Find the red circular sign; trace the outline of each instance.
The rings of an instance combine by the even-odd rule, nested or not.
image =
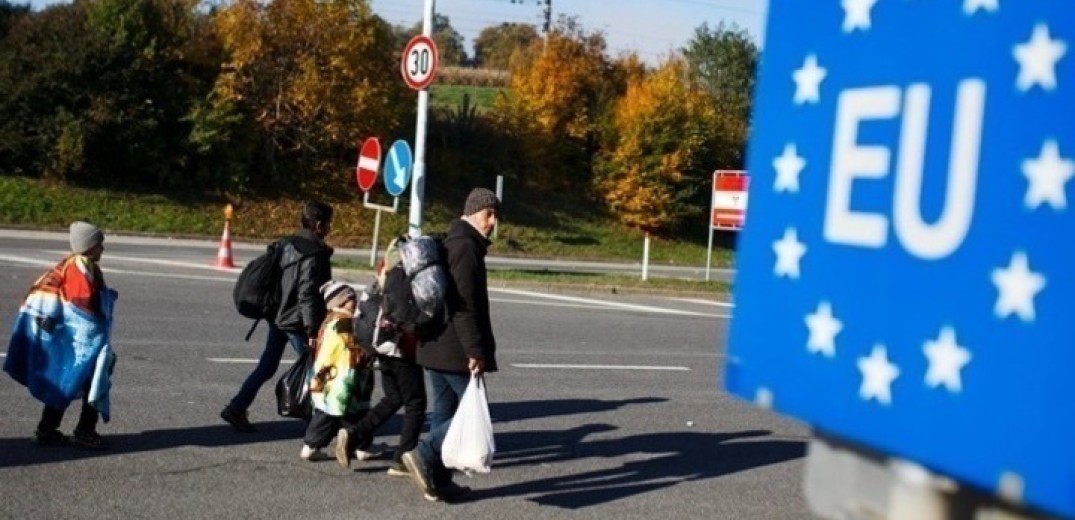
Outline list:
[[[375,182],[380,168],[381,154],[381,149],[379,141],[376,137],[370,137],[364,141],[360,149],[358,161],[356,168],[356,180],[358,185],[361,190],[367,192],[371,189]]]
[[[401,74],[409,87],[416,90],[423,90],[431,84],[436,74],[439,64],[439,58],[436,43],[429,37],[421,34],[412,38],[405,46],[401,60]]]

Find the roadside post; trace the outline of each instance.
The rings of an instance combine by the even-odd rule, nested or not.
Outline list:
[[[360,147],[358,161],[356,167],[356,184],[363,193],[363,203],[364,207],[375,210],[375,223],[370,255],[370,265],[375,266],[378,237],[382,210],[396,211],[395,206],[389,207],[371,203],[369,199],[369,192],[374,185],[380,170],[381,156],[381,148],[379,140],[374,136],[366,139]],[[398,204],[398,198],[395,203]]]
[[[408,42],[401,57],[400,67],[403,78],[409,87],[417,91],[418,95],[413,174],[411,182],[412,188],[408,230],[411,237],[421,236],[422,219],[425,179],[425,156],[429,93],[427,89],[434,79],[439,65],[439,58],[436,45],[431,36],[435,0],[425,0],[423,15],[423,27],[422,34],[416,36]]]
[[[729,392],[758,406],[796,418],[814,428],[805,463],[804,494],[813,513],[821,518],[933,519],[996,518],[1075,518],[1075,375],[1075,241],[1075,213],[1069,206],[1075,183],[1075,3],[1056,1],[879,2],[847,1],[820,7],[813,2],[774,0],[769,4],[765,58],[760,64],[747,165],[765,181],[750,185],[750,225],[743,228],[738,243],[734,315],[729,328],[723,385]],[[907,27],[923,28],[909,39]],[[801,27],[817,28],[804,38]]]
[[[503,175],[497,175],[496,184],[496,195],[499,202],[503,204]],[[497,222],[490,236],[494,239],[496,239],[499,226],[499,214],[498,217]]]

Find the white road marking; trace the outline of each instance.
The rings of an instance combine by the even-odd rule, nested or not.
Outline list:
[[[708,300],[693,298],[670,298],[672,300],[705,305],[708,305],[726,308],[733,308],[735,307],[734,303]]]
[[[106,252],[104,258],[105,263],[111,260],[158,265],[187,268],[208,270],[237,274],[242,270],[239,268],[222,268],[214,266],[208,261],[204,264],[172,260],[138,257],[132,257],[120,255],[113,255]],[[69,253],[66,251],[46,251],[44,252],[56,254],[59,258]]]
[[[559,369],[598,370],[631,370],[654,371],[690,371],[690,367],[670,366],[655,366],[633,365],[601,365],[579,364],[536,364],[512,363],[511,367],[522,368]]]
[[[588,298],[577,297],[562,295],[547,294],[521,290],[498,288],[489,288],[490,292],[497,292],[519,296],[525,296],[569,302],[597,305],[609,308],[613,308],[662,314],[672,314],[688,316],[713,317],[715,315],[709,314],[650,306],[613,302]]]
[[[230,358],[206,358],[207,361],[218,363],[241,364],[254,364],[258,363],[258,359]],[[295,360],[291,359],[282,359],[280,363],[293,364]]]

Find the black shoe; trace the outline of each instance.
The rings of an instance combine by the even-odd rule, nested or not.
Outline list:
[[[246,411],[242,411],[232,408],[230,405],[221,410],[220,417],[231,425],[236,431],[243,433],[252,433],[256,431],[256,429],[248,420]]]
[[[108,446],[106,442],[99,434],[93,431],[85,431],[76,429],[73,434],[71,439],[72,443],[84,448],[94,450],[105,450]]]
[[[470,487],[465,486],[461,486],[453,482],[451,482],[444,486],[438,486],[435,493],[440,501],[451,503],[465,500],[472,490]]]
[[[438,497],[432,488],[431,483],[425,470],[424,464],[417,449],[403,453],[401,460],[407,469],[412,481],[415,485],[423,494],[426,499],[432,501],[438,501]]]
[[[44,431],[40,430],[36,430],[32,441],[34,445],[45,446],[51,446],[66,445],[70,439],[58,430],[50,430]]]

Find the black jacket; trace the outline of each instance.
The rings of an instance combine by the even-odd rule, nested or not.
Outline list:
[[[432,340],[424,340],[417,351],[417,362],[424,367],[442,371],[462,373],[468,372],[467,357],[484,358],[486,372],[495,372],[497,368],[495,353],[496,346],[491,325],[485,258],[490,242],[465,220],[457,219],[451,223],[444,244],[447,255],[449,279],[446,301],[449,313],[448,323],[437,332]]]
[[[331,278],[331,266],[330,259],[334,250],[310,230],[304,229],[284,240],[281,261],[280,305],[274,324],[283,331],[306,333],[310,338],[315,336],[326,314],[325,303],[320,292],[320,287]]]

